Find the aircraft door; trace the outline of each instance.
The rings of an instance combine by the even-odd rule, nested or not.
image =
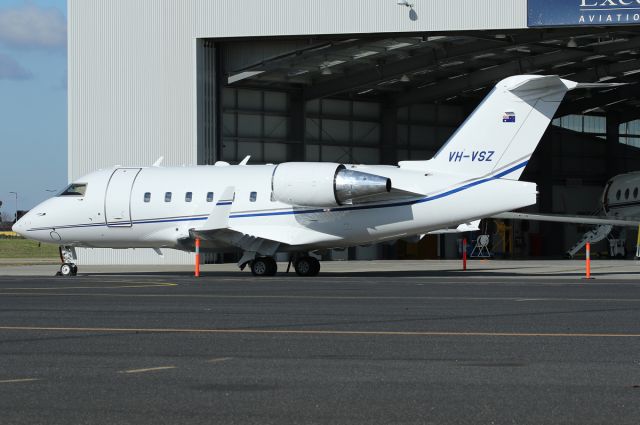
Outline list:
[[[107,226],[112,227],[132,227],[131,214],[131,194],[134,182],[141,169],[142,168],[118,168],[113,173],[108,184],[105,195],[105,217]]]

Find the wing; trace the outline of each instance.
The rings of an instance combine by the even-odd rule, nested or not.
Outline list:
[[[193,238],[198,238],[202,240],[211,240],[221,242],[242,249],[243,251],[266,256],[274,256],[282,242],[257,236],[227,228],[225,229],[212,229],[208,230],[196,229],[191,229],[190,233]]]
[[[268,256],[274,255],[283,241],[265,238],[229,228],[229,216],[235,196],[235,189],[232,185],[225,189],[208,218],[200,227],[190,229],[190,236],[195,239],[218,241],[242,249],[246,254],[255,256],[257,254]]]
[[[636,227],[640,226],[640,221],[628,219],[614,219],[604,216],[590,216],[570,215],[548,214],[535,214],[523,213],[505,212],[493,216],[490,218],[542,221],[565,223],[604,225],[608,225],[630,227]]]

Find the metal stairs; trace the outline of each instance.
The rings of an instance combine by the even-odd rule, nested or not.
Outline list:
[[[591,230],[586,232],[578,242],[568,250],[566,254],[570,257],[573,258],[577,252],[581,250],[585,246],[587,242],[594,243],[604,240],[611,232],[614,226],[607,224],[599,225]]]

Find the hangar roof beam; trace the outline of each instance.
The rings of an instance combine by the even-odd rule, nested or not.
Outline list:
[[[480,46],[475,43],[469,43],[456,48],[446,49],[440,49],[432,48],[426,53],[415,55],[399,61],[380,64],[372,68],[350,74],[346,74],[341,78],[314,85],[304,90],[304,98],[308,100],[330,96],[336,94],[352,89],[356,89],[376,82],[382,80],[398,77],[406,73],[430,67],[437,66],[443,59],[453,59],[458,57],[465,56],[475,53],[479,50],[485,51],[492,48],[495,49],[495,44],[484,43]]]
[[[597,108],[603,108],[611,103],[628,99],[634,97],[640,96],[640,85],[635,84],[630,86],[625,86],[604,92],[594,93],[587,97],[583,97],[569,102],[565,102],[561,105],[556,114],[556,117],[560,117],[573,114],[581,114],[587,111]]]
[[[281,70],[289,70],[300,68],[318,67],[322,62],[335,59],[347,62],[351,62],[363,60],[371,60],[370,56],[384,54],[394,50],[408,48],[425,41],[420,37],[406,37],[400,38],[386,37],[384,38],[359,38],[320,44],[316,46],[294,51],[272,58],[264,60],[246,67],[229,72],[229,83],[239,81],[237,75],[251,71],[262,71],[260,75],[261,79],[264,73]],[[364,52],[369,53],[360,55]]]
[[[584,71],[570,75],[569,78],[578,82],[583,82],[600,81],[606,77],[621,78],[624,73],[640,69],[640,59],[632,59],[619,62],[601,65],[598,65]]]
[[[584,50],[574,49],[570,51],[558,50],[554,52],[521,58],[488,69],[472,72],[468,77],[454,80],[447,79],[447,84],[437,84],[441,81],[434,81],[430,84],[397,96],[395,101],[398,106],[402,106],[415,103],[430,102],[451,97],[456,95],[463,91],[483,86],[514,74],[537,71],[551,66],[555,64],[572,60],[577,61],[597,53],[613,53],[622,49],[640,47],[640,36],[624,42],[611,43]],[[636,60],[603,66],[598,66],[571,76],[575,81],[593,81],[608,75],[620,74],[640,67]]]
[[[455,45],[450,43],[455,38],[448,36],[438,37],[437,42],[429,45],[422,44],[414,48],[412,56],[398,61],[379,64],[374,68],[355,70],[355,72],[345,72],[342,76],[312,86],[305,89],[303,97],[307,100],[335,95],[350,90],[366,87],[370,87],[381,80],[397,78],[401,75],[428,69],[436,69],[450,64],[442,64],[444,60],[460,59],[461,61],[452,65],[463,65],[468,67],[470,60],[477,61],[481,59],[490,59],[494,61],[506,60],[495,55],[502,53],[507,59],[513,57],[514,53],[535,53],[533,47],[547,51],[551,49],[558,50],[558,44],[543,43],[546,41],[553,41],[579,34],[585,34],[573,29],[565,31],[553,31],[512,34],[505,38],[497,38],[481,33],[473,33],[464,37],[468,40],[479,40]],[[579,53],[575,56],[583,57],[586,48],[572,50]],[[588,36],[598,35],[607,31],[601,29],[594,32]],[[480,67],[494,66],[495,62],[485,62]],[[517,49],[528,48],[526,52]],[[455,37],[459,41],[461,37]]]

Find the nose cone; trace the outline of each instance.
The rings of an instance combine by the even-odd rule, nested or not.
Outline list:
[[[19,219],[12,227],[12,231],[22,236],[24,235],[22,233],[24,228],[23,224],[22,219]]]

